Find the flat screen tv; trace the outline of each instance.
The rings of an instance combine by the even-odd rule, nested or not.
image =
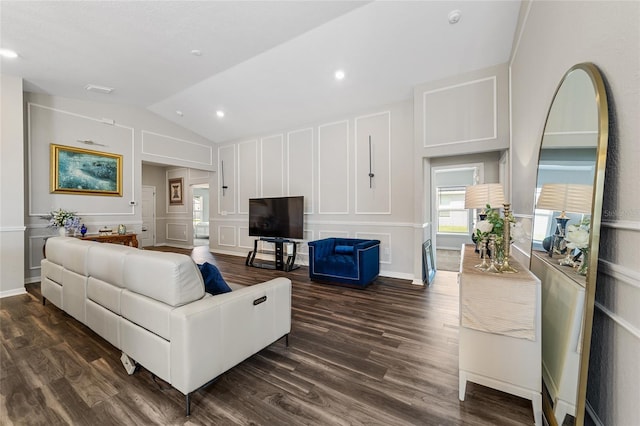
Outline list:
[[[253,198],[249,200],[249,235],[262,237],[299,239],[303,239],[304,203],[304,196],[291,196],[289,197]]]

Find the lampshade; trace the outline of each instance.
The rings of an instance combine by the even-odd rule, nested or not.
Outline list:
[[[579,213],[591,213],[592,193],[592,186],[581,184],[543,184],[536,208],[555,211]]]
[[[465,196],[465,209],[484,209],[488,203],[493,207],[498,207],[504,204],[503,185],[499,183],[495,184],[481,184],[469,186],[466,187]]]

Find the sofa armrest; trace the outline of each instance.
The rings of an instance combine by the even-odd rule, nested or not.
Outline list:
[[[171,384],[185,395],[199,388],[242,361],[266,347],[291,331],[291,280],[281,277],[269,281],[200,300],[175,309],[171,313],[170,331],[171,335]]]

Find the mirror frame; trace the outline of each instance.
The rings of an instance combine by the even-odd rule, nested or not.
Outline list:
[[[585,298],[582,322],[582,343],[578,376],[575,421],[575,425],[580,426],[584,425],[586,405],[586,393],[587,383],[596,286],[603,201],[606,162],[609,134],[609,117],[607,93],[602,75],[597,67],[592,63],[580,63],[570,68],[564,75],[557,87],[548,110],[542,135],[538,160],[538,167],[544,137],[552,107],[559,91],[566,79],[573,71],[582,70],[589,76],[594,89],[598,120],[598,130],[591,212],[591,218],[589,238],[589,248],[588,269],[585,286]],[[543,392],[543,411],[550,425],[557,425],[551,404],[546,397],[546,392]],[[539,166],[536,173],[536,186],[538,181]],[[533,247],[531,246],[531,258],[533,258]],[[534,201],[534,217],[535,213],[535,199]]]

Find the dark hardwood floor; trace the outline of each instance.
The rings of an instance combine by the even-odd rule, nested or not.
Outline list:
[[[293,282],[292,307],[292,329],[289,348],[280,340],[219,377],[217,381],[193,394],[191,417],[184,417],[184,396],[166,384],[154,382],[148,370],[140,369],[132,376],[127,375],[120,361],[120,352],[86,327],[50,304],[42,307],[39,284],[28,285],[28,294],[0,299],[0,424],[83,425],[136,424],[207,425],[248,424],[275,425],[510,425],[533,424],[530,401],[469,383],[465,402],[458,401],[458,291],[455,272],[439,271],[432,286],[424,290],[406,281],[381,277],[365,290],[309,282],[306,267],[287,273],[246,267],[242,257],[209,254],[207,246],[194,249],[192,256],[198,263],[208,261],[217,265],[227,281],[251,285],[276,276],[288,276]],[[161,248],[186,253],[190,251]]]

